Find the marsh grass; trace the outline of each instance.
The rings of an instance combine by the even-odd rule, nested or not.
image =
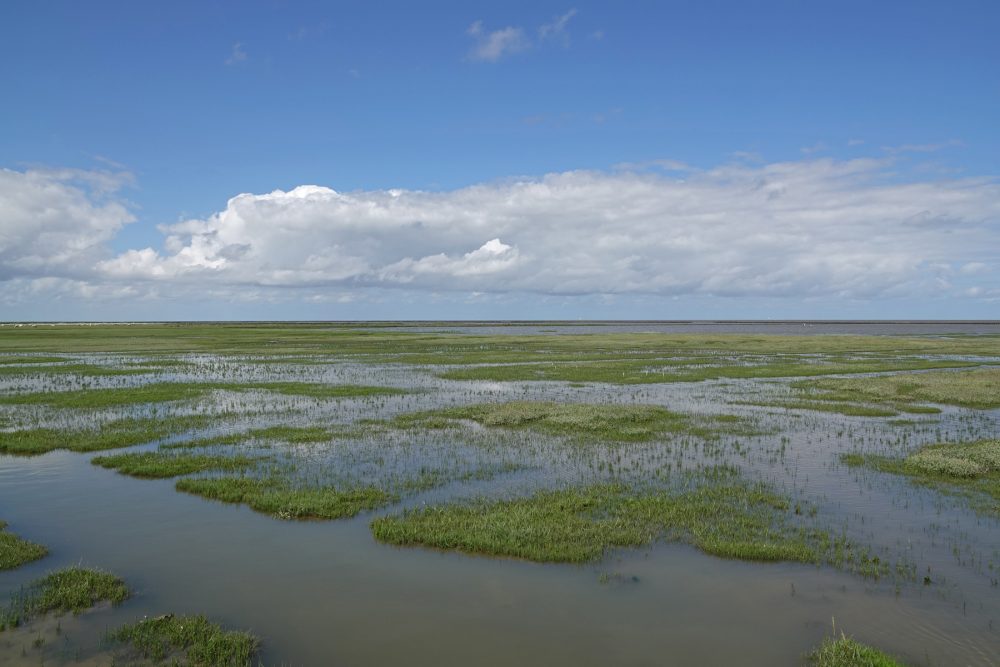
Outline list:
[[[880,417],[889,417],[899,415],[898,411],[886,407],[844,402],[830,402],[818,400],[779,400],[742,401],[734,402],[739,405],[750,405],[779,408],[791,410],[807,410],[834,413],[849,416]]]
[[[278,425],[237,433],[232,433],[211,437],[166,444],[161,446],[161,450],[204,448],[239,444],[255,440],[284,442],[290,444],[303,444],[329,442],[336,434],[329,428],[317,426],[310,426],[302,427],[283,425]]]
[[[41,558],[47,555],[48,551],[46,547],[26,540],[6,530],[7,526],[6,522],[0,520],[0,570],[12,569]]]
[[[939,412],[937,408],[915,405],[921,403],[934,403],[981,409],[1000,408],[1000,369],[988,368],[969,371],[914,373],[861,378],[830,378],[796,382],[790,385],[814,400],[832,401],[865,402],[886,405],[901,411],[915,413],[926,413]]]
[[[235,392],[253,390],[268,391],[288,395],[302,396],[320,399],[353,398],[405,394],[407,390],[383,386],[335,385],[301,382],[162,382],[137,386],[63,391],[46,391],[0,396],[0,404],[25,405],[49,405],[55,407],[77,409],[97,409],[141,404],[192,400],[200,398],[213,391],[219,390]]]
[[[542,491],[530,497],[496,501],[483,500],[408,510],[399,515],[375,518],[371,523],[372,534],[380,541],[401,546],[416,545],[483,555],[519,558],[533,561],[582,563],[599,559],[611,548],[646,546],[660,537],[687,542],[707,553],[725,558],[758,561],[791,561],[815,563],[826,561],[831,541],[822,533],[795,528],[790,522],[790,501],[761,484],[746,483],[730,472],[714,472],[713,479],[685,492],[634,489],[620,484],[600,484],[587,487]]]
[[[115,606],[130,597],[129,589],[120,578],[103,571],[78,567],[72,567],[53,572],[31,583],[13,596],[7,609],[0,612],[0,630],[17,627],[29,619],[51,612],[63,613],[68,612],[78,613],[101,602],[109,602]]]
[[[460,420],[473,421],[483,426],[516,429],[525,428],[555,435],[623,442],[640,442],[671,435],[695,435],[706,437],[723,433],[751,433],[748,425],[738,417],[725,415],[714,418],[697,418],[673,412],[659,406],[636,404],[589,404],[536,401],[515,401],[503,403],[489,403],[401,415],[390,423],[396,427],[439,429],[459,425]]]
[[[144,478],[167,478],[207,471],[240,472],[253,468],[263,459],[259,457],[210,455],[154,451],[152,452],[133,452],[107,456],[100,456],[92,459],[93,464],[130,476]]]
[[[710,354],[798,354],[907,356],[922,355],[997,355],[998,339],[993,336],[785,336],[754,334],[698,334],[606,333],[594,326],[594,333],[550,335],[494,335],[406,331],[393,324],[394,330],[380,330],[374,322],[356,326],[344,323],[335,328],[325,323],[154,323],[119,325],[35,325],[28,327],[0,329],[0,351],[31,354],[96,352],[135,353],[146,355],[169,355],[201,353],[271,357],[326,356],[406,363],[501,363],[530,360],[543,361],[554,356],[583,354],[618,359],[632,355],[645,355],[650,357],[703,356]]]
[[[278,477],[262,478],[228,476],[211,478],[183,478],[177,481],[176,490],[227,503],[245,504],[255,511],[283,519],[336,519],[354,517],[362,511],[375,509],[398,501],[398,496],[376,486],[358,486],[343,488],[328,486],[316,486],[296,487],[286,480]]]
[[[1000,516],[1000,440],[989,439],[965,443],[928,445],[919,449],[905,458],[900,458],[852,453],[842,455],[841,461],[850,467],[866,467],[883,472],[906,476],[914,482],[946,492],[953,492],[968,496],[976,509]],[[977,497],[989,497],[992,502],[980,502]]]
[[[67,357],[55,356],[27,356],[20,355],[16,356],[0,356],[0,366],[34,364],[45,364],[65,362],[69,360]]]
[[[145,658],[157,661],[171,660],[171,664],[184,664],[202,667],[242,667],[251,665],[259,647],[259,639],[249,632],[237,631],[226,631],[203,616],[177,616],[169,614],[125,625],[107,635],[107,641],[128,644]]]
[[[45,428],[37,428],[14,431],[0,432],[0,454],[37,455],[58,449],[64,449],[77,452],[89,452],[128,447],[161,439],[174,434],[202,427],[211,422],[212,418],[204,415],[189,415],[152,418],[130,418],[109,422],[94,428],[75,430],[65,430]]]
[[[893,657],[877,649],[860,643],[842,634],[840,638],[829,637],[825,639],[819,647],[808,656],[809,664],[815,667],[904,667],[904,664]]]
[[[719,379],[802,377],[842,374],[967,367],[977,365],[971,362],[905,358],[897,359],[819,360],[804,360],[775,357],[749,363],[738,355],[730,358],[720,357],[705,365],[686,364],[673,360],[611,360],[588,362],[549,362],[476,366],[450,370],[438,373],[438,377],[449,380],[508,381],[560,381],[576,383],[642,384],[676,382],[696,382]]]
[[[30,366],[0,365],[0,376],[49,375],[76,375],[84,377],[92,377],[113,376],[134,375],[151,372],[151,369],[129,368],[114,368],[82,363],[73,363],[69,364],[43,365]]]

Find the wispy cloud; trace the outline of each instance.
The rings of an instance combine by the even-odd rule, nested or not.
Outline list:
[[[573,8],[562,15],[554,18],[550,23],[544,24],[538,28],[539,39],[543,41],[549,39],[558,39],[563,40],[564,44],[568,45],[569,38],[566,29],[567,24],[577,13],[577,9]]]
[[[225,65],[234,65],[246,61],[248,56],[243,48],[243,44],[240,42],[234,42],[231,53],[225,61]]]
[[[467,34],[475,39],[476,43],[469,55],[472,60],[491,62],[495,62],[505,56],[528,49],[531,45],[522,28],[509,26],[495,31],[485,31],[481,20],[477,20],[466,30]]]
[[[487,30],[481,20],[474,21],[467,29],[465,33],[475,40],[475,44],[469,54],[471,61],[496,62],[507,56],[528,50],[546,42],[557,41],[568,48],[570,41],[567,26],[570,20],[578,13],[574,7],[561,15],[555,17],[548,23],[541,25],[536,29],[537,41],[533,41],[523,27],[509,26],[496,30]]]
[[[940,151],[949,148],[964,146],[964,142],[955,139],[936,143],[918,144],[905,144],[897,146],[882,146],[883,150],[890,154],[913,153],[930,153]]]

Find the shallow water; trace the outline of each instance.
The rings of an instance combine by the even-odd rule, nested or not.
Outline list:
[[[123,577],[137,592],[126,604],[59,619],[57,636],[52,619],[0,636],[0,663],[102,664],[100,638],[106,630],[149,614],[202,613],[230,628],[254,630],[263,640],[263,664],[304,665],[410,664],[689,665],[713,664],[794,665],[835,628],[920,665],[1000,665],[1000,521],[977,515],[957,500],[888,475],[852,470],[839,463],[839,454],[855,450],[899,454],[919,444],[1000,434],[1000,412],[949,408],[900,427],[889,420],[736,405],[744,397],[783,391],[786,380],[732,380],[657,385],[568,387],[565,383],[447,382],[422,369],[350,363],[296,366],[259,364],[194,355],[197,368],[171,372],[156,379],[300,380],[404,386],[426,390],[406,396],[327,401],[255,392],[222,392],[202,402],[205,409],[234,411],[220,429],[284,423],[350,424],[361,418],[493,400],[537,399],[661,404],[680,412],[740,414],[752,420],[767,435],[725,436],[711,443],[683,437],[579,454],[555,438],[480,429],[466,433],[376,434],[281,452],[314,478],[365,481],[430,463],[460,470],[486,462],[515,460],[523,469],[482,481],[458,482],[405,497],[400,505],[345,521],[288,522],[173,491],[174,480],[139,480],[90,465],[91,456],[60,451],[33,458],[0,457],[0,515],[18,535],[49,546],[51,556],[13,571],[0,572],[0,595],[54,568],[78,563],[105,568]],[[606,474],[595,466],[612,458],[625,478],[668,463],[689,469],[703,462],[732,464],[816,507],[816,520],[915,570],[916,580],[889,577],[877,582],[827,567],[726,561],[675,543],[614,552],[601,562],[583,566],[541,564],[385,546],[374,541],[367,528],[372,516],[423,503],[480,495],[508,495]],[[0,406],[0,417],[66,426],[89,416],[37,406]],[[41,387],[126,386],[143,381],[139,375],[80,379],[56,376]],[[23,378],[0,383],[0,391],[17,391],[37,381]],[[43,650],[29,645],[40,632],[47,633]],[[104,363],[119,363],[115,355],[100,355]],[[128,407],[101,414],[134,414]]]

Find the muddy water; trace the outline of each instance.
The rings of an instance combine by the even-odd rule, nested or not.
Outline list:
[[[265,664],[315,665],[334,664],[707,664],[792,665],[830,630],[832,620],[859,637],[917,660],[929,656],[935,664],[997,664],[997,635],[988,631],[980,614],[963,615],[952,600],[910,586],[897,595],[847,574],[807,566],[743,564],[705,556],[688,547],[669,545],[618,554],[596,566],[552,566],[385,547],[372,542],[365,521],[289,523],[268,519],[242,508],[226,506],[175,493],[170,482],[148,482],[115,475],[88,465],[85,457],[65,452],[26,461],[3,460],[0,469],[0,507],[18,519],[18,532],[51,546],[51,558],[0,577],[5,590],[50,568],[81,562],[111,569],[131,582],[138,594],[125,606],[62,619],[62,634],[72,640],[81,660],[99,647],[93,639],[122,622],[167,611],[205,613],[234,627],[251,628],[263,637]],[[19,663],[19,645],[5,656],[0,642],[0,657]]]
[[[899,426],[886,420],[733,405],[747,396],[781,390],[783,381],[729,381],[634,387],[569,387],[560,383],[454,383],[437,380],[419,369],[367,368],[350,364],[300,368],[202,360],[210,370],[179,378],[239,377],[381,383],[424,388],[424,393],[373,400],[323,402],[255,393],[218,395],[210,408],[241,411],[243,423],[340,423],[438,406],[514,398],[657,403],[686,413],[741,413],[769,435],[724,437],[707,451],[694,442],[642,443],[614,453],[640,468],[674,461],[728,463],[780,487],[818,510],[816,519],[891,560],[912,564],[916,580],[890,578],[876,582],[824,567],[725,561],[673,543],[614,553],[600,563],[583,566],[547,565],[382,546],[367,531],[371,513],[345,522],[286,522],[173,491],[173,480],[135,480],[89,464],[91,456],[59,451],[33,458],[0,457],[0,516],[20,535],[50,547],[49,558],[0,575],[0,595],[53,568],[80,563],[107,569],[125,578],[137,593],[124,606],[41,622],[22,631],[0,633],[0,664],[91,664],[108,664],[99,641],[105,631],[148,614],[203,613],[228,627],[253,630],[263,640],[263,664],[302,665],[424,664],[673,665],[795,665],[835,627],[920,665],[1000,665],[1000,521],[975,515],[958,501],[891,476],[849,470],[839,463],[839,454],[857,449],[896,455],[924,443],[953,438],[994,437],[1000,432],[1000,412],[952,409]],[[520,493],[594,475],[594,461],[570,455],[557,443],[534,435],[487,432],[464,437],[431,433],[414,439],[368,438],[294,455],[319,474],[375,474],[374,456],[404,468],[420,461],[522,457],[527,469],[472,484],[455,484],[404,499],[404,506],[480,494]],[[63,424],[70,416],[32,407],[31,417],[44,423]],[[138,381],[127,377],[89,380],[110,385]]]

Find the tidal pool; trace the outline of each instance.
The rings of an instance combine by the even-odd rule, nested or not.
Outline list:
[[[57,449],[37,456],[0,455],[0,517],[16,535],[48,548],[49,556],[0,574],[0,597],[55,568],[80,564],[113,571],[134,589],[129,601],[0,632],[1,664],[106,664],[105,633],[144,616],[201,613],[228,629],[250,630],[260,637],[262,664],[697,664],[796,665],[835,628],[914,664],[1000,664],[1000,513],[902,477],[846,466],[840,457],[851,452],[900,457],[931,443],[969,441],[1000,436],[1000,410],[934,404],[939,413],[872,417],[782,406],[798,376],[735,377],[664,383],[444,380],[449,355],[462,354],[460,369],[529,362],[555,355],[568,364],[577,352],[606,370],[618,360],[687,358],[697,364],[794,368],[803,363],[843,364],[849,354],[910,368],[914,358],[973,363],[942,372],[962,373],[1000,362],[1000,325],[977,324],[967,332],[959,324],[889,329],[893,337],[856,339],[818,335],[816,349],[787,350],[782,340],[726,327],[697,333],[708,341],[665,339],[660,348],[648,325],[572,327],[573,349],[551,349],[538,339],[559,339],[559,325],[538,325],[545,333],[482,327],[392,329],[280,326],[250,333],[222,328],[207,350],[203,326],[189,337],[153,329],[149,339],[77,343],[68,327],[43,344],[23,331],[0,333],[5,368],[23,353],[25,372],[0,375],[0,451],[15,431],[46,428],[63,435],[125,418],[148,419],[201,415],[194,427],[123,449],[85,453]],[[842,539],[865,558],[866,568],[781,562],[746,562],[707,555],[684,540],[655,539],[646,547],[613,550],[586,564],[541,563],[378,543],[369,528],[373,518],[478,499],[521,498],[543,490],[609,482],[669,486],[682,476],[722,466],[789,499],[789,521]],[[91,464],[91,458],[129,452],[180,452],[192,440],[201,456],[246,456],[261,461],[253,475],[308,489],[376,485],[392,500],[346,519],[301,521],[176,491],[176,478],[139,479]],[[656,406],[684,416],[684,428],[637,427],[616,438],[616,425],[580,423],[578,411],[513,424],[467,406],[537,403]],[[217,383],[215,388],[176,401],[103,404],[93,408],[2,399],[36,393],[131,387],[165,383]],[[267,390],[266,382],[399,388],[362,396]],[[330,437],[302,441],[241,434],[277,426],[322,427]],[[148,370],[132,374],[45,372],[53,363]],[[192,476],[215,478],[233,473],[209,470]]]

